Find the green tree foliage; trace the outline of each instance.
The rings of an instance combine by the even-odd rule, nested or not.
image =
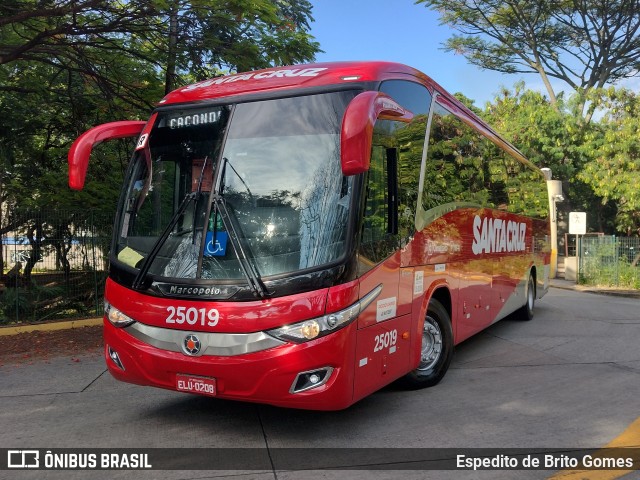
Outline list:
[[[101,95],[107,99],[118,98],[138,108],[149,108],[150,100],[145,94],[146,83],[154,81],[155,73],[151,66],[158,64],[148,40],[160,24],[149,7],[149,2],[116,2],[93,0],[56,1],[8,0],[0,5],[0,66],[16,80],[20,80],[19,72],[44,66],[50,67],[50,74],[40,78],[45,82],[52,76],[74,73],[80,75],[83,81],[94,84]],[[22,85],[7,85],[3,82],[3,89],[33,95],[37,94],[39,90],[21,90]]]
[[[509,73],[537,73],[545,84],[551,103],[555,105],[557,98],[550,79],[558,79],[577,92],[586,94],[590,91],[625,78],[636,76],[640,65],[640,0],[490,0],[481,2],[466,0],[417,0],[440,14],[442,23],[450,25],[459,32],[446,42],[445,49],[464,55],[473,64],[486,69]],[[583,101],[576,103],[580,114],[585,104]],[[594,112],[588,111],[587,120]]]
[[[319,44],[313,40],[308,31],[312,7],[309,1],[265,0],[191,0],[159,1],[155,3],[159,18],[167,18],[162,22],[167,28],[158,30],[159,42],[168,39],[166,51],[167,91],[178,84],[212,77],[223,71],[241,71],[278,65],[283,65],[312,60],[319,49]]]
[[[113,120],[148,118],[150,110],[167,88],[227,72],[311,60],[319,49],[308,32],[312,6],[309,1],[265,0],[161,0],[117,2],[105,0],[6,0],[0,3],[0,201],[5,206],[0,223],[0,233],[29,229],[45,232],[63,227],[38,225],[25,212],[46,208],[96,208],[102,216],[113,217],[124,169],[132,147],[126,140],[100,145],[93,156],[84,192],[71,192],[66,185],[66,155],[72,141],[91,126]]]
[[[593,93],[594,102],[604,108],[606,113],[599,123],[601,134],[592,138],[588,145],[593,153],[592,157],[578,174],[578,178],[588,184],[602,199],[602,204],[613,202],[617,208],[616,226],[618,231],[627,235],[640,233],[640,95],[629,90],[613,88]]]
[[[594,161],[594,149],[604,141],[604,132],[608,127],[598,120],[585,125],[572,114],[572,102],[576,101],[575,96],[565,101],[562,95],[554,107],[546,96],[538,92],[526,89],[524,83],[518,83],[513,90],[505,89],[488,105],[484,116],[491,125],[522,151],[525,156],[540,168],[545,167],[551,168],[555,178],[562,179],[565,201],[558,206],[561,217],[571,211],[589,211],[591,225],[594,230],[606,232],[614,232],[614,222],[617,212],[615,204],[602,200],[601,196],[580,173],[589,163]]]
[[[581,147],[584,137],[584,130],[579,127],[575,118],[568,114],[563,97],[558,99],[558,108],[553,107],[547,97],[538,92],[526,89],[523,81],[515,85],[513,91],[503,87],[491,104],[487,106],[485,117],[491,125],[503,134],[524,153],[526,157],[539,167],[550,167],[556,176],[568,179],[574,176],[584,157]]]

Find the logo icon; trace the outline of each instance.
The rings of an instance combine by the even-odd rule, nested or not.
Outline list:
[[[40,452],[37,450],[8,450],[8,455],[7,464],[8,468],[39,468],[39,458]]]
[[[136,150],[138,150],[143,149],[146,145],[148,137],[148,134],[144,134],[140,136],[138,141],[137,143]]]
[[[195,356],[200,352],[201,348],[201,343],[198,337],[194,334],[190,334],[185,337],[183,344],[183,350],[189,355]]]

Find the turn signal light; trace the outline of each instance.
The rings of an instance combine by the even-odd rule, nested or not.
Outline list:
[[[110,322],[115,326],[121,328],[130,325],[136,321],[118,309],[114,307],[106,301],[104,303],[104,309],[105,315]]]

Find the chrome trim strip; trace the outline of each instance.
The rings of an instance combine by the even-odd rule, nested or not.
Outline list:
[[[197,336],[200,341],[201,349],[194,357],[204,356],[233,356],[265,350],[287,343],[261,332],[257,332],[245,334],[227,333],[213,333],[170,329],[151,326],[137,322],[123,329],[139,340],[160,349],[169,351],[178,352],[185,354],[182,345],[186,336],[192,334]]]
[[[376,287],[359,301],[360,305],[360,312],[362,312],[381,294],[383,287],[382,283]]]

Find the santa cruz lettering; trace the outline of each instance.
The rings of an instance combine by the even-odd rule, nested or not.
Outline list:
[[[526,250],[526,233],[527,227],[526,223],[493,218],[482,217],[475,215],[473,223],[473,235],[472,250],[473,254],[478,255],[484,253],[519,252]]]
[[[255,79],[286,78],[284,77],[315,77],[328,68],[294,68],[290,69],[271,70],[219,77],[184,87],[181,91],[190,91],[215,85]]]

